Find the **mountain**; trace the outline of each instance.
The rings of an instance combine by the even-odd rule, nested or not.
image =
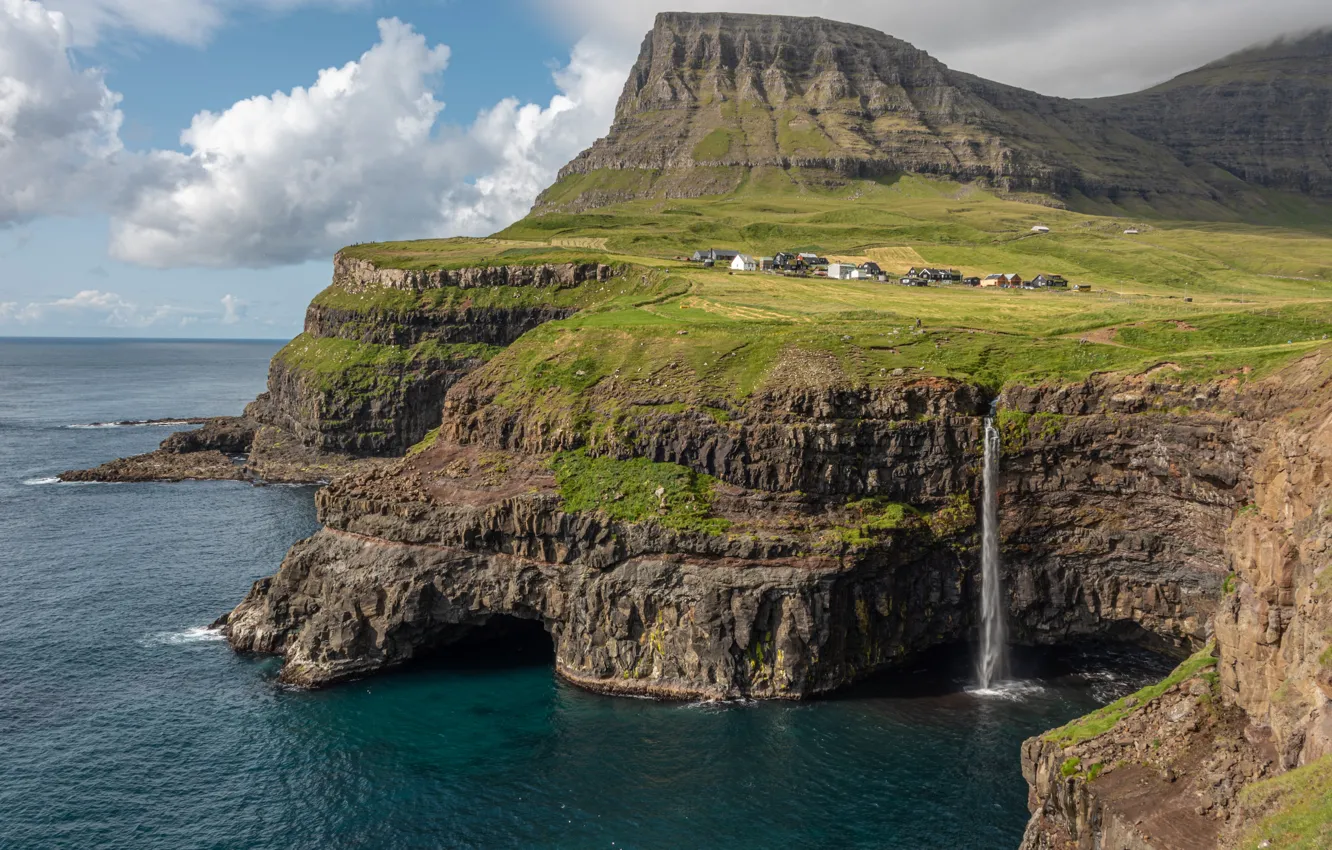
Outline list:
[[[1133,134],[1165,145],[1187,165],[1219,167],[1239,179],[1256,185],[1326,197],[1332,196],[1332,28],[1296,39],[1245,50],[1180,76],[1144,92],[1083,102]]]
[[[1140,95],[1087,101],[1049,97],[953,70],[920,49],[873,29],[821,19],[721,13],[662,13],[647,36],[621,96],[610,132],[561,170],[559,181],[537,201],[536,212],[587,209],[641,197],[686,197],[733,192],[754,179],[819,184],[908,173],[942,175],[1012,193],[1036,193],[1076,204],[1103,202],[1217,218],[1224,208],[1256,200],[1231,174],[1252,175],[1254,185],[1329,195],[1326,135],[1328,88],[1323,70],[1290,76],[1282,68],[1327,65],[1326,36],[1233,57]],[[1187,117],[1212,111],[1219,97],[1239,106],[1186,126]],[[1243,144],[1261,145],[1246,161]],[[1271,75],[1290,77],[1273,86]]]

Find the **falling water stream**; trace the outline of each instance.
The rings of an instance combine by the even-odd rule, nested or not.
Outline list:
[[[986,417],[984,424],[984,455],[983,478],[981,646],[977,667],[979,684],[982,689],[990,689],[1003,680],[1007,672],[1005,611],[1001,589],[998,514],[998,481],[1001,438],[993,417]]]

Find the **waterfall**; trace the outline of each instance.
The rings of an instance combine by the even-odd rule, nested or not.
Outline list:
[[[981,647],[977,667],[980,688],[987,689],[998,683],[1006,674],[1006,636],[1005,607],[1001,588],[998,509],[999,463],[1001,436],[992,416],[984,421],[984,445],[982,537]]]

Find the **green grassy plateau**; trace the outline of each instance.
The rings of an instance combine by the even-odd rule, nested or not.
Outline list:
[[[428,292],[423,297],[400,292],[350,294],[334,288],[320,295],[320,303],[359,309],[513,304],[547,301],[585,308],[575,318],[542,326],[499,355],[490,366],[512,376],[502,400],[518,405],[572,399],[602,382],[651,382],[674,398],[727,409],[760,388],[789,380],[843,380],[870,385],[919,376],[956,376],[997,388],[1008,382],[1077,381],[1094,372],[1169,371],[1184,379],[1253,379],[1325,344],[1332,329],[1332,223],[1310,218],[1302,228],[1132,219],[1085,215],[1024,200],[1003,199],[971,186],[916,176],[831,185],[802,172],[754,168],[735,194],[688,200],[643,199],[585,213],[533,215],[491,238],[357,245],[347,251],[382,266],[415,268],[581,261],[607,262],[630,270],[613,281],[568,292],[506,289]],[[1093,292],[974,289],[957,285],[926,288],[702,269],[679,258],[706,247],[725,247],[765,256],[782,249],[815,251],[831,258],[872,258],[893,275],[919,264],[948,266],[979,277],[992,272],[1057,273]],[[550,193],[581,191],[586,180],[635,179],[633,175],[573,175]],[[1046,235],[1030,232],[1037,222],[1052,228]]]

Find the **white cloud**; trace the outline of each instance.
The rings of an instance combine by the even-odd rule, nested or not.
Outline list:
[[[1084,97],[1122,93],[1149,86],[1239,49],[1284,34],[1332,24],[1327,0],[1124,0],[1106,3],[1101,0],[936,0],[927,4],[912,0],[546,0],[537,0],[558,21],[580,33],[595,32],[612,39],[639,42],[658,11],[737,12],[816,16],[869,26],[910,42],[960,70],[1053,95]]]
[[[249,9],[280,12],[311,5],[350,6],[363,4],[367,0],[45,0],[47,7],[64,13],[74,25],[75,43],[84,46],[94,44],[111,31],[122,31],[196,45],[202,44],[226,21],[228,14]]]
[[[569,64],[554,74],[560,93],[544,108],[536,104],[520,105],[516,99],[507,99],[481,114],[471,128],[467,140],[478,160],[488,151],[492,158],[486,171],[472,183],[445,193],[440,211],[440,232],[466,234],[485,234],[501,229],[526,214],[538,194],[552,183],[559,169],[608,129],[632,58],[587,39],[575,46]]]
[[[0,322],[27,324],[65,320],[81,322],[90,320],[105,326],[123,328],[140,328],[174,322],[184,324],[203,318],[217,318],[219,311],[208,311],[166,304],[158,305],[141,305],[113,292],[94,290],[81,290],[74,295],[43,302],[32,302],[21,306],[16,302],[0,303]]]
[[[220,322],[228,325],[237,324],[245,318],[249,306],[248,302],[238,298],[232,294],[228,293],[221,300],[223,307],[223,315]]]
[[[116,157],[121,152],[119,96],[107,88],[99,71],[76,69],[69,56],[71,30],[67,19],[32,0],[0,0],[0,225],[27,220],[41,215],[76,212],[105,199],[112,190]]]
[[[438,123],[444,105],[433,95],[450,56],[447,46],[431,46],[407,24],[389,18],[379,23],[380,41],[353,63],[322,71],[312,87],[241,101],[219,114],[200,113],[180,138],[190,153],[156,152],[149,157],[141,183],[112,220],[112,255],[147,266],[269,266],[325,257],[348,242],[387,238],[488,233],[522,216],[564,163],[606,130],[626,68],[587,44],[578,46],[569,65],[554,74],[561,93],[546,107],[506,100],[481,114],[470,128],[461,130]]]

